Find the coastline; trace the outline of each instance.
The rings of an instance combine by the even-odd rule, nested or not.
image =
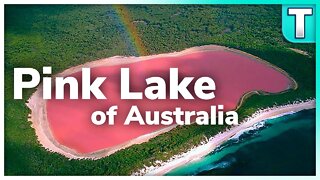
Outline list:
[[[176,168],[190,162],[198,160],[207,155],[224,142],[231,138],[238,133],[251,126],[259,122],[269,119],[285,115],[289,113],[293,113],[298,112],[302,110],[311,109],[315,108],[315,99],[311,99],[311,100],[295,102],[285,105],[273,107],[257,111],[251,116],[243,121],[240,125],[232,127],[232,128],[225,131],[216,135],[208,140],[208,142],[204,142],[200,145],[191,149],[187,152],[174,156],[165,162],[157,161],[155,162],[159,165],[155,166],[146,167],[132,174],[133,175],[156,175],[158,176],[163,175]]]
[[[310,57],[310,55],[305,51],[299,49],[293,48],[287,48],[299,54]]]

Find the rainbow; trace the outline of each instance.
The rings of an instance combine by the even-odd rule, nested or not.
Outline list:
[[[124,27],[128,33],[132,43],[135,48],[138,55],[143,56],[148,55],[147,51],[140,37],[136,27],[132,22],[128,11],[126,7],[122,5],[115,5],[113,6],[122,23]]]

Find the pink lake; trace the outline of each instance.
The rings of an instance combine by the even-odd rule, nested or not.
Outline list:
[[[95,77],[108,77],[100,88],[108,99],[104,100],[98,100],[94,98],[90,100],[71,100],[67,98],[63,100],[48,100],[46,105],[49,124],[52,133],[55,139],[61,144],[76,151],[76,152],[85,154],[112,147],[129,141],[140,136],[156,131],[167,126],[161,125],[146,125],[142,126],[135,122],[127,126],[123,125],[131,106],[137,105],[142,114],[146,111],[174,111],[176,107],[180,107],[184,110],[191,110],[198,111],[203,110],[209,112],[210,106],[220,104],[224,105],[225,110],[231,110],[236,108],[242,96],[247,93],[253,91],[262,91],[270,93],[276,93],[287,90],[292,85],[292,81],[284,74],[278,71],[269,65],[252,57],[241,53],[225,50],[219,50],[215,51],[197,51],[176,57],[170,56],[155,57],[151,59],[127,64],[108,66],[104,66],[91,68],[92,80]],[[150,100],[145,97],[141,100],[120,100],[120,68],[130,68],[130,83],[132,91],[139,91],[143,92],[147,86],[145,80],[150,77],[157,76],[164,78],[169,86],[169,68],[179,68],[179,78],[187,77],[191,76],[197,78],[205,76],[211,77],[215,81],[216,85],[215,98],[211,100],[202,100],[196,97],[193,88],[195,80],[190,84],[189,90],[195,98],[194,100],[186,100],[181,97],[177,100],[169,100],[169,88],[167,87],[168,100]],[[114,105],[118,105],[118,114],[115,119],[115,125],[111,126],[107,125],[96,126],[91,121],[91,114],[97,110],[106,111],[109,107]],[[68,76],[76,77],[81,83],[81,71]],[[64,96],[69,98],[69,93]]]

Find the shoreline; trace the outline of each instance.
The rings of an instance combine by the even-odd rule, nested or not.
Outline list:
[[[80,153],[75,150],[61,144],[55,139],[49,125],[47,117],[46,100],[42,99],[42,82],[37,88],[37,89],[31,96],[26,104],[31,111],[28,120],[32,122],[32,126],[35,130],[37,137],[37,139],[43,147],[49,151],[61,154],[70,159],[99,159],[110,155],[118,151],[129,147],[132,145],[147,142],[152,138],[169,131],[177,126],[176,124],[171,125],[148,134],[143,135],[112,147],[105,148],[91,153]],[[88,67],[92,68],[102,66],[114,66],[122,64],[126,64],[150,60],[161,57],[175,57],[190,54],[195,52],[214,51],[230,51],[250,58],[258,61],[282,73],[291,80],[290,86],[284,91],[279,93],[285,92],[288,90],[297,88],[297,83],[291,76],[281,69],[260,58],[242,51],[223,46],[211,45],[193,47],[177,52],[173,52],[148,56],[134,57],[133,56],[129,57],[115,56],[93,61],[66,69],[62,72],[52,75],[52,79],[57,76],[61,77],[65,77],[71,74],[81,71],[83,67]],[[253,93],[261,93],[252,91],[243,95],[238,102],[237,109],[245,99]]]
[[[249,127],[250,127],[257,123],[270,119],[289,114],[298,112],[304,110],[311,109],[315,108],[315,98],[310,100],[302,101],[298,102],[294,102],[290,104],[268,108],[261,110],[259,110],[251,116],[247,118],[239,125],[235,126],[230,129],[226,129],[225,131],[214,136],[209,139],[208,142],[203,142],[198,146],[191,149],[187,152],[174,156],[165,162],[157,161],[155,162],[159,165],[155,166],[146,167],[132,174],[133,175],[156,175],[158,176],[163,175],[178,167],[190,162],[198,160],[207,155],[224,142],[228,140],[238,133]]]
[[[288,49],[293,51],[299,54],[310,57],[310,54],[309,56],[308,52],[298,49],[294,48],[288,48]]]

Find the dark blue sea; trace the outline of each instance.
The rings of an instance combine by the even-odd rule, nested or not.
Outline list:
[[[177,168],[165,175],[315,175],[315,135],[315,109],[311,110],[305,110],[295,113],[286,115],[261,122],[241,133],[234,136],[212,152],[200,160],[185,165]]]

